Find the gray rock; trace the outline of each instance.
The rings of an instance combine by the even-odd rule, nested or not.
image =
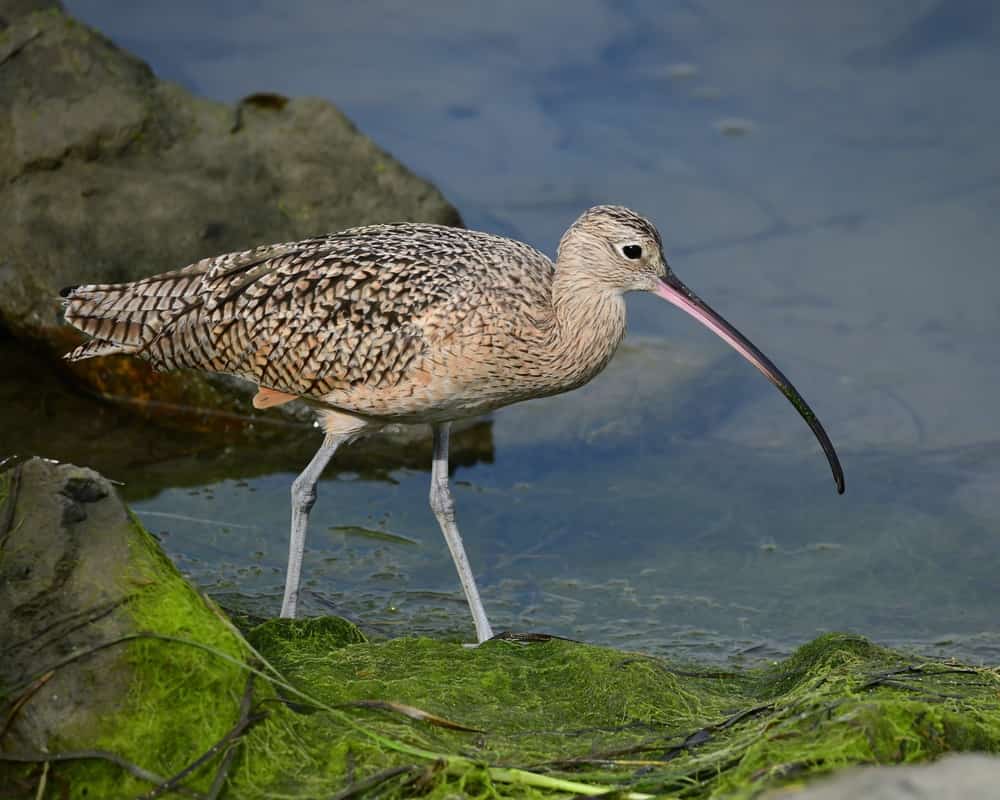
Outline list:
[[[952,754],[930,764],[869,767],[854,769],[797,790],[789,787],[765,794],[761,800],[851,800],[856,798],[866,800],[994,800],[1000,796],[1000,758],[983,754]]]
[[[0,0],[0,31],[17,18],[37,11],[53,9],[64,10],[63,4],[58,0]]]
[[[0,636],[0,693],[31,697],[18,714],[12,714],[6,744],[17,749],[37,751],[71,732],[83,736],[97,714],[117,707],[123,699],[129,672],[121,662],[122,648],[100,650],[45,677],[46,671],[70,656],[122,636],[133,628],[123,607],[128,591],[115,577],[129,557],[129,540],[134,535],[128,513],[107,480],[91,470],[35,458],[0,476]]]
[[[146,64],[47,2],[0,0],[0,17],[9,23],[0,33],[0,251],[0,323],[17,333],[52,340],[61,327],[57,291],[61,286],[84,282],[125,281],[186,265],[202,257],[270,242],[301,238],[364,223],[409,219],[460,225],[459,215],[433,187],[407,170],[358,131],[340,111],[324,100],[263,94],[246,97],[236,108],[193,96],[178,85],[158,80]]]
[[[403,219],[461,225],[458,213],[431,184],[415,176],[358,131],[342,113],[325,100],[256,93],[233,107],[193,96],[178,85],[158,80],[146,64],[63,12],[61,5],[43,0],[0,0],[0,259],[0,330],[47,346],[38,352],[59,355],[84,338],[63,323],[57,290],[72,284],[126,281],[182,267],[203,257],[267,243],[298,239],[361,224]],[[208,427],[196,417],[201,409],[256,417],[247,402],[252,386],[236,379],[188,372],[156,375],[133,359],[97,359],[66,368],[98,394],[135,404],[136,412],[175,427]],[[279,408],[277,416],[304,421],[313,417],[300,403]]]

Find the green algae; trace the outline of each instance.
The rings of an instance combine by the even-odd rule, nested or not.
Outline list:
[[[247,674],[241,664],[251,656],[245,643],[212,606],[185,581],[133,515],[134,532],[127,573],[120,578],[129,587],[128,613],[136,630],[202,646],[183,645],[167,639],[141,636],[124,640],[122,660],[130,672],[129,690],[120,710],[101,725],[102,731],[92,745],[100,750],[111,752],[160,776],[172,776],[192,762],[236,723]],[[77,767],[70,784],[72,797],[134,797],[150,790],[149,783],[123,773],[121,769],[107,762],[93,761]],[[196,771],[184,785],[204,792],[214,777],[212,765]],[[219,655],[227,655],[238,663],[225,662]]]
[[[120,708],[109,711],[94,745],[165,779],[180,775],[177,783],[203,797],[217,789],[230,798],[328,797],[349,789],[357,796],[371,789],[381,797],[561,797],[617,791],[622,797],[742,798],[854,764],[918,762],[952,751],[1000,751],[1000,675],[997,670],[910,658],[853,635],[829,634],[803,646],[787,659],[755,670],[714,670],[562,639],[493,640],[477,648],[424,638],[369,641],[355,625],[335,617],[267,621],[242,637],[218,608],[191,589],[135,519],[130,564],[121,579],[129,588],[128,612],[137,632],[118,641],[132,678]],[[72,797],[146,797],[155,787],[105,760],[54,764],[52,786],[68,786]]]
[[[526,768],[537,774],[648,794],[696,798],[753,796],[764,789],[852,764],[918,762],[951,750],[1000,751],[1000,678],[995,671],[934,662],[916,662],[855,636],[830,634],[802,647],[786,661],[758,670],[731,673],[678,670],[659,659],[555,639],[529,644],[495,641],[475,649],[424,639],[349,644],[327,621],[268,622],[250,635],[256,647],[297,688],[329,705],[376,698],[414,706],[482,731],[471,733],[444,729],[375,710],[365,713],[364,724],[421,749],[462,757],[480,765]],[[285,754],[315,781],[325,771],[332,787],[348,780],[351,763],[356,777],[412,762],[408,756],[369,746],[318,713],[299,721],[301,737],[315,754],[311,768],[303,764],[303,752]],[[503,783],[494,769],[440,770],[421,791],[442,797],[459,792],[484,796],[540,796],[545,790]],[[252,773],[257,787],[279,779],[280,769],[271,776],[261,768]],[[237,776],[238,796],[265,796],[246,791]],[[318,752],[313,749],[319,729],[326,732]],[[399,784],[394,791],[401,796],[411,791]]]

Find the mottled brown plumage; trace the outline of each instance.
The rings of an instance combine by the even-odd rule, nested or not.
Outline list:
[[[400,224],[363,227],[301,242],[274,245],[203,260],[178,271],[127,284],[79,286],[68,292],[66,320],[95,338],[66,356],[75,359],[120,352],[139,354],[160,369],[186,367],[235,374],[270,389],[376,421],[437,421],[478,414],[518,400],[564,391],[582,384],[605,366],[624,334],[624,311],[618,287],[605,287],[569,273],[562,287],[551,259],[521,242],[478,232],[433,225]],[[590,212],[596,219],[601,212],[634,238],[656,243],[656,234],[647,221],[625,210],[606,208]]]
[[[316,480],[338,446],[366,429],[390,422],[430,422],[435,436],[431,503],[455,559],[481,641],[492,634],[459,536],[447,482],[448,424],[454,419],[483,413],[520,400],[563,392],[584,384],[605,367],[625,334],[625,291],[647,290],[680,307],[721,336],[767,376],[797,408],[822,443],[841,492],[844,479],[833,447],[815,416],[789,382],[766,357],[678,280],[667,266],[658,232],[646,219],[621,206],[598,206],[584,213],[563,235],[555,263],[529,245],[489,234],[432,225],[408,223],[362,227],[299,242],[273,245],[203,260],[178,271],[127,284],[78,286],[65,290],[67,320],[94,338],[67,355],[71,360],[113,353],[134,353],[161,369],[184,367],[236,374],[258,384],[257,406],[266,407],[300,396],[319,409],[327,435],[319,452],[293,486],[292,536],[282,615],[295,615],[307,515],[314,501]]]

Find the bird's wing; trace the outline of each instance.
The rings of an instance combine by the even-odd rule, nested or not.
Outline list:
[[[204,260],[181,270],[129,284],[77,287],[69,293],[66,319],[97,338],[68,356],[83,357],[115,347],[144,356],[160,368],[191,367],[235,374],[256,381],[260,386],[295,395],[322,397],[334,389],[361,384],[380,386],[401,381],[412,364],[436,340],[461,333],[466,318],[479,312],[506,261],[496,248],[512,247],[521,255],[544,257],[522,244],[464,230],[437,226],[404,224],[358,228],[321,238],[266,247]]]
[[[242,280],[248,281],[282,257],[297,252],[303,243],[273,245],[201,260],[179,270],[159,274],[130,283],[77,285],[64,288],[61,292],[64,301],[66,321],[94,338],[66,354],[67,360],[79,360],[99,355],[142,352],[175,320],[186,312],[202,305],[207,300],[206,281],[228,275],[234,287]]]

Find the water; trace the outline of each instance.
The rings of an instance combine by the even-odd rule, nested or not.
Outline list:
[[[775,360],[816,409],[843,457],[849,493],[838,498],[813,438],[780,395],[703,330],[653,298],[630,298],[632,349],[583,392],[499,412],[489,430],[488,455],[454,472],[460,521],[494,623],[698,658],[769,658],[826,629],[851,629],[887,642],[979,660],[1000,661],[1000,589],[994,575],[1000,559],[1000,272],[998,268],[1000,16],[990,0],[818,4],[713,2],[425,3],[377,9],[369,4],[118,4],[72,0],[68,8],[194,91],[229,102],[256,91],[319,95],[333,100],[382,146],[441,187],[471,226],[514,235],[551,252],[565,226],[591,203],[624,202],[659,223],[673,269]],[[383,469],[381,481],[341,472],[322,484],[306,564],[309,610],[349,614],[384,633],[470,631],[450,561],[426,502],[428,473],[398,466]],[[155,476],[134,492],[135,507],[191,577],[241,606],[276,611],[284,558],[288,484],[309,453],[298,439],[292,453],[253,468],[253,450],[194,481],[144,459]],[[333,530],[334,525],[386,532],[415,542]]]

